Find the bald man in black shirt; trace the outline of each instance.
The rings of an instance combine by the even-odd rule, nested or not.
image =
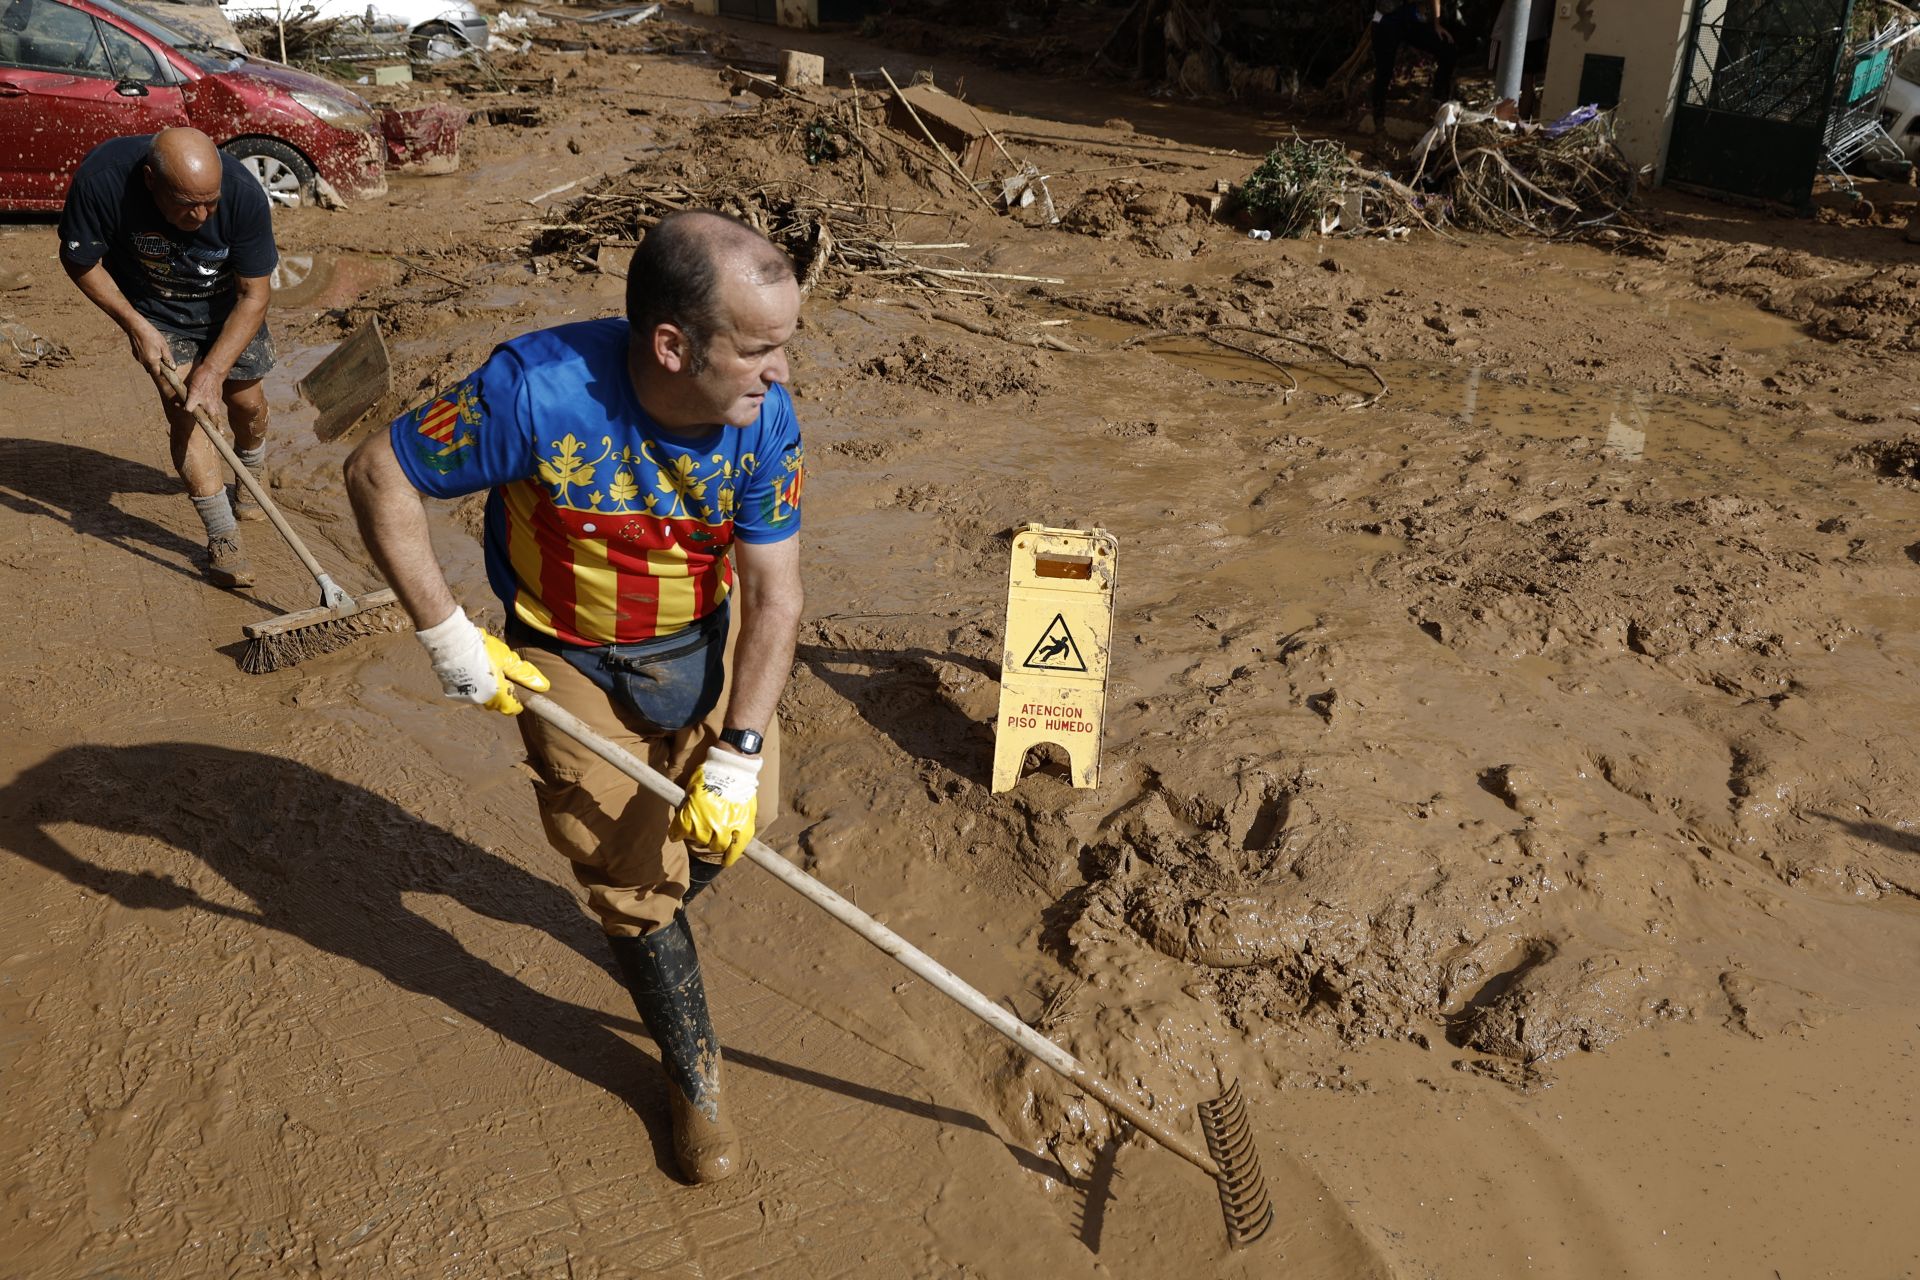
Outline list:
[[[275,362],[272,342],[264,323],[277,254],[266,195],[240,162],[220,152],[208,136],[192,128],[171,128],[156,134],[112,139],[91,151],[75,174],[60,221],[61,262],[80,290],[126,332],[135,358],[154,380],[169,422],[171,456],[208,534],[207,577],[223,587],[250,585],[253,575],[241,549],[235,519],[261,515],[242,485],[231,501],[217,455],[194,428],[194,409],[216,414],[224,404],[238,454],[256,474],[263,460],[269,410],[259,381]],[[174,367],[188,391],[185,404],[174,400],[161,375],[162,366]]]

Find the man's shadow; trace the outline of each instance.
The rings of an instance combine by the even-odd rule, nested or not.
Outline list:
[[[566,890],[411,814],[380,795],[283,758],[201,744],[158,743],[132,746],[82,745],[61,750],[0,789],[0,846],[135,910],[200,910],[286,934],[364,967],[404,990],[431,998],[560,1068],[619,1097],[645,1118],[661,1169],[673,1170],[663,1085],[636,1050],[610,1029],[638,1024],[537,991],[470,953],[455,936],[407,907],[406,894],[441,895],[484,917],[545,932],[605,971],[611,958],[599,933]],[[149,839],[193,854],[250,902],[245,908],[214,901],[169,875],[101,866],[71,852],[51,830],[64,824]]]
[[[173,495],[185,504],[185,489],[178,477],[148,465],[76,445],[28,438],[0,437],[0,505],[21,513],[49,518],[168,570],[199,581],[201,576],[194,566],[202,548],[173,531],[119,508],[113,500],[124,494]]]
[[[796,646],[796,659],[855,707],[870,725],[887,736],[907,755],[937,763],[963,778],[984,786],[989,780],[994,749],[993,724],[970,719],[944,692],[933,662],[940,661],[971,669],[991,681],[999,680],[998,664],[958,653],[916,648],[881,650],[803,643]]]
[[[1900,853],[1920,856],[1920,834],[1883,823],[1858,820],[1822,812],[1815,812],[1815,816],[1842,828],[1850,835],[1859,840],[1878,844]]]
[[[664,1079],[614,1030],[639,1031],[638,1021],[541,993],[470,953],[454,935],[407,907],[407,894],[440,895],[483,917],[544,932],[611,976],[611,953],[571,892],[410,813],[383,796],[286,759],[204,744],[153,743],[128,746],[86,745],[63,748],[0,789],[0,846],[134,910],[199,910],[279,932],[365,967],[401,988],[437,1001],[545,1060],[623,1100],[645,1119],[659,1168],[674,1173]],[[150,840],[194,855],[248,900],[248,908],[215,901],[166,874],[105,867],[71,852],[51,830],[64,824]],[[726,1055],[741,1066],[941,1123],[991,1133],[980,1118],[730,1047]],[[1021,1164],[1058,1177],[1058,1171],[1009,1145]]]

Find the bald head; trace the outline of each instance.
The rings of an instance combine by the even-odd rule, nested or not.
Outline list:
[[[202,132],[189,126],[164,129],[154,136],[145,165],[146,183],[163,217],[180,230],[195,231],[211,217],[219,198],[223,175],[220,152],[211,139]]]
[[[768,288],[794,281],[794,267],[787,254],[754,229],[733,218],[706,210],[669,214],[650,231],[630,262],[627,289],[627,317],[635,335],[644,341],[659,325],[671,325],[682,331],[691,342],[697,363],[704,364],[706,349],[717,331],[727,323],[723,296],[730,285]]]

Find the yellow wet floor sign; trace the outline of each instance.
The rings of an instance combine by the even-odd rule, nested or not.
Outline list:
[[[1018,781],[1029,748],[1045,741],[1059,745],[1068,755],[1073,786],[1096,787],[1110,649],[1117,541],[1105,531],[1052,528],[1029,523],[1013,539],[992,791],[1009,791]]]

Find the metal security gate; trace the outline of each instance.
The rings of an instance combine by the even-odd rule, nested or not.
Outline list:
[[[1696,0],[1668,152],[1666,179],[1720,192],[1804,207],[1808,204],[1854,0]]]

